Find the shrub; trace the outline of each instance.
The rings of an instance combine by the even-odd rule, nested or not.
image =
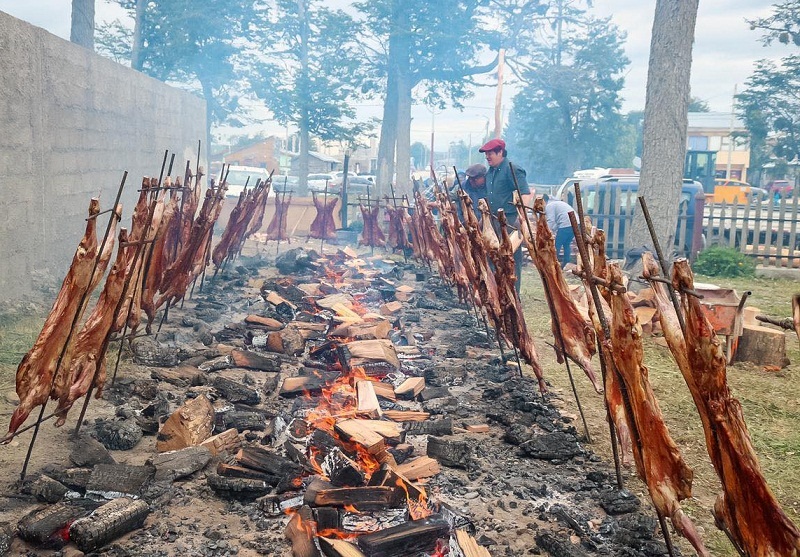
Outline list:
[[[755,262],[734,248],[714,246],[706,249],[700,253],[693,266],[695,272],[710,276],[730,278],[741,277],[752,277],[755,273]]]

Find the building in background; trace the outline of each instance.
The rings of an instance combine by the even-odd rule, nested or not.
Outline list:
[[[750,158],[750,148],[747,136],[747,129],[743,121],[732,117],[730,113],[716,112],[688,112],[687,149],[695,151],[717,151],[715,172],[717,177],[746,181]]]

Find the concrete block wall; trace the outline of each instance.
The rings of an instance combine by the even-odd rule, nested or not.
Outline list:
[[[142,176],[158,176],[165,149],[177,154],[172,175],[182,175],[187,159],[196,164],[198,140],[205,139],[205,101],[193,94],[173,88],[8,15],[0,11],[0,302],[36,294],[36,283],[41,278],[61,283],[83,232],[90,197],[100,196],[103,211],[111,206],[124,171],[129,172],[123,199],[123,226],[129,227],[130,217]],[[98,230],[105,231],[106,217],[99,220]]]

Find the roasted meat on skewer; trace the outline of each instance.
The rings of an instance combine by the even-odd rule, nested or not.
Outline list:
[[[694,525],[681,508],[680,501],[690,497],[693,472],[686,464],[665,423],[648,378],[648,370],[643,363],[642,331],[634,310],[627,295],[614,292],[611,296],[612,323],[611,328],[611,340],[614,370],[623,386],[623,398],[626,415],[633,439],[633,452],[638,474],[647,486],[654,505],[661,516],[669,517],[677,531],[686,537],[701,556],[709,555]],[[622,272],[615,263],[609,266],[610,280],[618,284],[622,284]]]

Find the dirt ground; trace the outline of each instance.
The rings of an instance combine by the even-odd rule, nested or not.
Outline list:
[[[549,405],[539,405],[529,377],[525,382],[495,376],[498,352],[490,347],[469,347],[459,323],[476,330],[466,311],[451,303],[438,310],[426,310],[416,328],[437,331],[428,345],[434,348],[438,379],[449,388],[452,396],[429,404],[438,413],[454,418],[458,426],[489,422],[489,434],[459,434],[475,446],[474,464],[466,469],[446,468],[426,486],[434,498],[463,512],[474,523],[477,539],[495,555],[664,555],[644,487],[630,468],[623,471],[626,486],[643,504],[643,512],[634,512],[636,525],[609,520],[599,503],[613,484],[614,471],[602,403],[580,371],[572,367],[593,442],[587,443],[565,372],[555,361],[544,303],[537,277],[525,270],[523,298],[551,391],[548,401],[562,413],[551,413]],[[211,491],[200,472],[153,496],[151,513],[143,527],[101,550],[100,555],[189,555],[290,556],[292,550],[282,534],[288,518],[267,518],[251,503],[223,498]],[[772,400],[754,400],[755,388],[748,394],[748,376],[762,372],[738,364],[731,370],[732,387],[745,406],[745,417],[757,415],[753,436],[768,478],[777,482],[776,494],[793,520],[798,521],[798,484],[784,485],[792,479],[772,470],[799,467],[795,433],[782,421],[788,415],[796,419],[797,397],[791,387],[794,367],[760,378],[759,390],[783,393]],[[734,555],[732,547],[714,527],[710,512],[718,484],[709,463],[688,392],[680,394],[680,376],[663,348],[646,346],[654,387],[671,430],[695,472],[695,498],[684,506],[715,555]],[[0,479],[0,522],[16,523],[22,515],[41,505],[22,493],[19,475],[31,435],[27,432],[0,449],[0,467],[7,472]],[[92,400],[83,429],[88,433],[97,419],[112,419],[126,402],[137,408],[130,396],[132,383],[151,380],[151,368],[134,364],[126,353],[119,371],[119,387],[107,389],[106,399]],[[62,429],[48,422],[42,426],[30,460],[29,475],[34,475],[47,464],[68,465],[78,407]],[[507,438],[517,435],[545,435],[552,431],[574,432],[584,452],[562,462],[530,459]],[[214,294],[233,309],[210,328],[219,328],[263,307],[258,295],[257,280],[220,281]],[[13,369],[7,359],[0,358],[0,422],[6,424],[15,404]],[[117,462],[140,466],[155,454],[155,437],[146,435],[131,451],[111,451]],[[15,537],[9,555],[81,555],[71,543],[59,551],[35,548]],[[188,301],[182,310],[171,312],[167,330],[178,330],[182,318],[196,315],[196,301]],[[34,336],[39,330],[27,319],[14,318],[17,334]],[[551,532],[566,544],[563,554],[548,546],[543,534]],[[159,387],[181,401],[185,391],[162,383]],[[682,555],[694,554],[688,543],[672,535]],[[424,454],[425,437],[411,437],[418,454]],[[260,278],[272,273],[266,261],[261,262]]]

